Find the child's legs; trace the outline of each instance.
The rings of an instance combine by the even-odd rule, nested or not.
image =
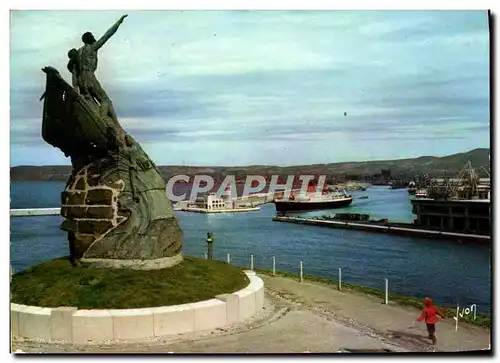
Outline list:
[[[429,335],[428,338],[432,340],[433,344],[437,343],[436,342],[435,333],[435,324],[426,324],[427,326],[427,330]]]

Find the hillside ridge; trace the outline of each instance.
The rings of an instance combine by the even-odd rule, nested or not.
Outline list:
[[[225,175],[234,175],[238,178],[248,175],[284,175],[296,174],[327,175],[348,177],[368,177],[377,175],[383,170],[390,170],[392,176],[404,178],[412,178],[416,175],[426,173],[436,177],[444,175],[451,176],[457,175],[469,160],[480,175],[484,177],[486,173],[481,170],[481,165],[488,170],[490,149],[486,148],[479,148],[472,150],[441,157],[431,156],[422,156],[414,158],[349,162],[342,162],[323,164],[317,164],[286,166],[268,165],[236,166],[193,166],[171,165],[158,166],[166,180],[175,175],[185,174],[191,176],[197,174],[208,174],[213,176],[217,179],[223,179]],[[71,171],[71,165],[55,165],[37,166],[23,165],[10,168],[11,181],[65,181],[69,178]]]

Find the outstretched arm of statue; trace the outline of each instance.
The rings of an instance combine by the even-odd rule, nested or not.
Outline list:
[[[123,21],[127,16],[128,15],[123,15],[103,36],[92,45],[95,49],[96,50],[100,49],[116,32]]]

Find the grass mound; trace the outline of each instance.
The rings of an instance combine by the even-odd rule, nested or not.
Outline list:
[[[402,296],[395,294],[389,292],[389,301],[404,306],[410,306],[419,309],[423,309],[423,297],[419,298]],[[349,290],[375,296],[383,300],[385,299],[385,291],[359,285],[342,282],[342,290]],[[471,315],[460,317],[459,321],[486,328],[491,328],[491,315],[477,314],[475,320]],[[308,280],[336,286],[338,287],[338,281],[324,277],[303,274],[304,280]],[[444,314],[448,318],[453,318],[456,314],[456,307],[441,306],[437,303],[436,305]],[[289,278],[299,279],[299,275],[297,274],[286,272],[276,271],[276,276],[288,277]],[[255,269],[256,272],[267,275],[272,276],[272,270],[264,269]]]
[[[12,302],[27,305],[47,307],[72,306],[82,309],[122,309],[156,307],[189,303],[210,299],[219,294],[232,293],[246,287],[250,282],[241,269],[222,262],[184,256],[184,261],[173,267],[160,270],[141,271],[137,270],[84,268],[72,267],[67,258],[60,258],[37,265],[13,275],[11,284]]]

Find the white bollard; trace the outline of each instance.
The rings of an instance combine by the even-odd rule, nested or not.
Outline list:
[[[339,273],[338,286],[339,292],[341,289],[342,279],[341,268],[338,268]]]
[[[385,305],[388,305],[388,280],[389,279],[385,278]]]
[[[300,282],[304,281],[303,280],[303,263],[304,262],[300,261]]]
[[[204,255],[205,259],[208,259],[208,256],[206,251]]]
[[[230,260],[230,255],[228,252],[227,257],[227,263],[230,264],[231,258]]]
[[[254,256],[252,253],[250,256],[250,270],[252,270],[253,272],[254,266]]]
[[[272,271],[273,277],[275,274],[276,260],[274,255],[272,258],[273,260],[273,264]]]

